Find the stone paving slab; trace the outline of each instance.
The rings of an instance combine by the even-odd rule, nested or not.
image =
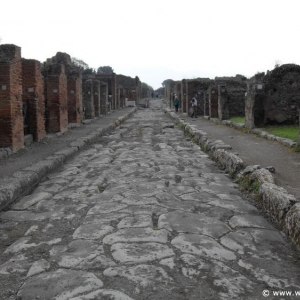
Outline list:
[[[117,299],[184,300],[263,299],[263,291],[300,291],[300,270],[299,255],[286,237],[262,215],[253,202],[241,193],[238,186],[167,117],[163,111],[161,101],[152,100],[148,109],[141,110],[110,134],[103,137],[62,166],[57,172],[50,175],[33,190],[0,215],[0,299],[10,300],[35,299],[71,299],[75,300],[96,299]]]

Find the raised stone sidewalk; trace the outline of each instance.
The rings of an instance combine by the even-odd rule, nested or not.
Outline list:
[[[188,133],[195,142],[200,145],[203,150],[209,154],[230,177],[240,183],[241,187],[251,192],[252,196],[255,200],[258,207],[263,210],[270,219],[282,230],[287,234],[296,246],[300,249],[300,202],[296,197],[283,188],[275,184],[275,181],[271,172],[275,172],[275,167],[263,168],[259,165],[253,165],[247,166],[236,151],[233,150],[231,145],[225,143],[221,140],[215,140],[212,138],[213,134],[209,135],[199,127],[199,124],[188,118],[183,119],[179,114],[174,113],[171,109],[167,108],[166,111],[172,118],[176,120],[178,126]],[[299,178],[296,180],[298,185]],[[271,146],[270,152],[273,150]],[[283,159],[281,157],[277,159]]]
[[[98,140],[102,136],[111,132],[134,113],[137,108],[125,108],[93,120],[89,120],[85,121],[85,125],[70,130],[64,134],[54,134],[50,135],[40,143],[36,143],[22,151],[13,155],[10,151],[8,156],[0,161],[0,211],[22,196],[27,194],[30,190],[45,178],[50,173],[61,167],[69,159]]]

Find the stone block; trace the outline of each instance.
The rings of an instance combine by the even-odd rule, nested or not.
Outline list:
[[[260,204],[262,207],[281,228],[285,228],[286,219],[286,215],[292,206],[297,202],[294,196],[290,195],[286,190],[272,183],[262,183],[259,189],[260,200]]]
[[[298,202],[294,205],[293,205],[287,213],[285,219],[285,223],[284,230],[286,233],[291,239],[297,247],[299,250],[300,248],[300,203]]]

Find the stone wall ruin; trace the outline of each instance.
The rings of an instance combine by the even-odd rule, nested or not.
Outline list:
[[[70,54],[59,52],[42,64],[37,60],[21,58],[21,48],[15,45],[0,45],[0,148],[11,148],[14,152],[24,147],[24,142],[28,141],[27,137],[32,136],[31,140],[40,141],[49,133],[66,132],[70,123],[82,124],[83,119],[99,117],[103,114],[107,114],[112,109],[118,109],[125,106],[126,86],[117,85],[117,74],[95,74],[83,75],[84,69],[73,64]],[[130,100],[137,100],[141,95],[141,83],[138,77],[132,78],[128,77],[134,83],[127,95]]]

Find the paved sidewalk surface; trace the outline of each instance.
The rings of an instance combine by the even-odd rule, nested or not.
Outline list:
[[[56,172],[51,174],[31,193],[12,205],[7,211],[0,213],[0,299],[11,300],[55,299],[66,300],[110,299],[115,300],[241,300],[270,299],[300,299],[300,271],[299,256],[289,242],[240,192],[237,184],[233,183],[204,152],[187,137],[162,110],[162,101],[152,100],[149,109],[139,110],[113,132],[77,155]]]
[[[246,165],[260,165],[263,167],[273,166],[276,171],[274,175],[273,173],[277,185],[283,187],[291,194],[300,200],[300,153],[293,152],[288,148],[274,141],[269,141],[251,134],[243,133],[240,131],[230,127],[207,120],[202,117],[194,118],[189,117],[185,114],[179,114],[184,121],[197,126],[202,130],[207,133],[210,138],[216,140],[220,139],[227,144],[233,147],[233,151],[237,152]]]
[[[73,128],[62,134],[55,135],[55,134],[48,135],[44,140],[38,143],[34,143],[28,146],[14,154],[0,161],[0,184],[2,179],[6,177],[10,177],[13,173],[29,166],[50,156],[55,152],[66,149],[70,143],[81,137],[87,136],[88,134],[93,132],[97,129],[107,126],[120,117],[121,117],[133,110],[133,107],[127,107],[122,109],[114,111],[107,115],[102,116],[99,118],[92,120],[91,123],[75,128]]]

